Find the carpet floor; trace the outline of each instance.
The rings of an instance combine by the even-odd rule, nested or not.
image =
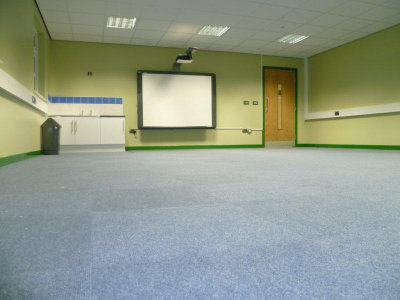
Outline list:
[[[121,153],[92,153],[37,157],[0,168],[0,299],[266,299],[400,299],[400,151],[333,149],[236,149],[145,151]]]

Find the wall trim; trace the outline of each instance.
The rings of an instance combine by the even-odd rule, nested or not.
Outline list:
[[[8,156],[0,158],[0,167],[4,166],[30,158],[40,155],[41,155],[42,151],[40,150],[36,151],[35,151],[24,153]]]
[[[125,147],[126,151],[147,150],[172,150],[193,149],[216,149],[237,148],[264,148],[264,144],[239,144],[237,145],[187,145],[165,146],[127,146]]]
[[[364,106],[348,108],[329,110],[314,112],[309,112],[309,62],[307,57],[304,60],[304,121],[314,120],[346,118],[351,117],[371,115],[377,115],[393,113],[400,113],[400,102],[396,102],[385,104]]]
[[[367,149],[386,150],[400,150],[400,145],[362,145],[342,144],[296,144],[296,147],[304,147],[325,148],[336,148],[357,149]]]

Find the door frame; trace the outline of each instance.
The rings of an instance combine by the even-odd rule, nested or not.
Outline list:
[[[263,92],[263,118],[262,139],[262,144],[264,148],[265,146],[265,105],[266,107],[265,100],[265,70],[268,69],[290,70],[295,72],[295,146],[297,146],[298,121],[297,113],[298,101],[298,69],[293,67],[287,67],[267,66],[263,66],[262,70]]]

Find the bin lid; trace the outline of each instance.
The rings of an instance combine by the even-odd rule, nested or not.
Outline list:
[[[57,127],[61,128],[60,124],[59,124],[52,118],[48,118],[41,126],[42,128]]]

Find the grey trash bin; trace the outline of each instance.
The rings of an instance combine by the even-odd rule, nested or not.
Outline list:
[[[41,125],[42,147],[42,153],[45,155],[56,155],[59,153],[60,135],[60,131],[61,127],[54,119],[50,118],[49,118]]]

